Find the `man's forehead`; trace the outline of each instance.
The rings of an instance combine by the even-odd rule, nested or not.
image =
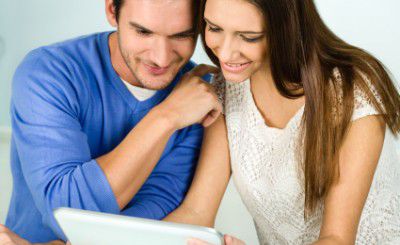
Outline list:
[[[146,28],[155,32],[162,32],[166,34],[173,34],[185,31],[193,27],[192,0],[125,0],[126,2],[121,11],[127,20],[138,24]]]

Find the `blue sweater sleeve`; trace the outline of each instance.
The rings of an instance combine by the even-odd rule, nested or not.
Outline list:
[[[201,145],[203,137],[203,127],[198,124],[187,127],[181,135],[179,143],[173,147],[171,151],[164,156],[157,165],[153,172],[145,183],[129,204],[121,211],[121,214],[137,217],[150,218],[159,220],[163,218],[178,207],[183,200],[190,186],[197,163],[200,152]],[[189,62],[181,71],[184,74],[192,69],[197,65],[193,62]],[[208,74],[203,77],[205,81],[209,82],[212,77]]]
[[[171,151],[162,158],[148,179],[133,199],[121,213],[125,215],[156,219],[161,220],[180,205],[190,186],[197,163],[203,135],[203,127],[200,125],[193,125],[187,129],[179,143],[173,147]]]
[[[16,143],[21,164],[23,175],[29,187],[35,203],[43,218],[42,222],[47,225],[61,238],[65,240],[65,237],[55,220],[52,211],[58,207],[68,207],[112,213],[119,213],[119,207],[107,179],[96,161],[91,156],[86,135],[82,132],[78,116],[82,107],[77,97],[76,90],[69,79],[68,69],[51,59],[46,59],[46,53],[39,51],[35,51],[27,56],[16,72],[13,81],[11,108],[11,113],[14,139]]]

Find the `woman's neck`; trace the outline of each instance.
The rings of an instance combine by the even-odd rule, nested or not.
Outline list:
[[[276,95],[280,93],[276,87],[275,82],[273,78],[271,70],[269,66],[270,65],[266,65],[261,69],[256,72],[250,77],[250,81],[252,85],[252,88],[257,88],[257,90],[260,89],[264,91],[264,95],[266,93],[270,95]]]
[[[251,79],[250,84],[252,96],[255,103],[266,124],[271,127],[281,128],[285,128],[288,123],[304,104],[305,100],[304,96],[300,97],[297,99],[290,99],[282,95],[276,87],[272,74],[269,69],[265,69],[257,72],[249,79]]]
[[[264,95],[266,93],[271,96],[276,97],[284,97],[279,91],[276,86],[276,83],[272,75],[272,72],[269,65],[265,65],[265,68],[260,69],[260,70],[255,73],[250,77],[250,81],[252,85],[252,88],[255,88],[260,89],[264,91]],[[287,83],[284,85],[293,92],[300,95],[304,94],[304,92],[303,88],[298,88],[297,84],[293,84]]]

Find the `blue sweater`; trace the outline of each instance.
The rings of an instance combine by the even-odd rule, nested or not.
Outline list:
[[[57,224],[51,211],[58,207],[68,207],[155,219],[161,219],[176,208],[184,198],[192,179],[201,144],[203,129],[200,125],[194,125],[175,132],[170,138],[160,160],[140,190],[123,210],[119,209],[116,199],[104,174],[95,159],[115,148],[138,122],[156,105],[166,98],[182,75],[195,66],[190,61],[179,73],[171,85],[157,93],[147,100],[140,102],[130,93],[112,67],[108,45],[109,32],[87,36],[37,49],[29,53],[17,69],[13,80],[11,106],[12,127],[13,131],[11,146],[11,167],[14,184],[6,225],[24,238],[32,242],[43,242],[55,239],[67,239]],[[135,155],[135,149],[130,150]]]

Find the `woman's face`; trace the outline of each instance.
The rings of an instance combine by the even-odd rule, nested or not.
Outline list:
[[[205,8],[204,18],[206,22],[205,35],[206,45],[209,47],[219,60],[224,77],[229,81],[236,82],[242,82],[254,75],[255,73],[260,72],[267,67],[267,42],[264,18],[262,14],[256,6],[244,0],[207,0]]]

